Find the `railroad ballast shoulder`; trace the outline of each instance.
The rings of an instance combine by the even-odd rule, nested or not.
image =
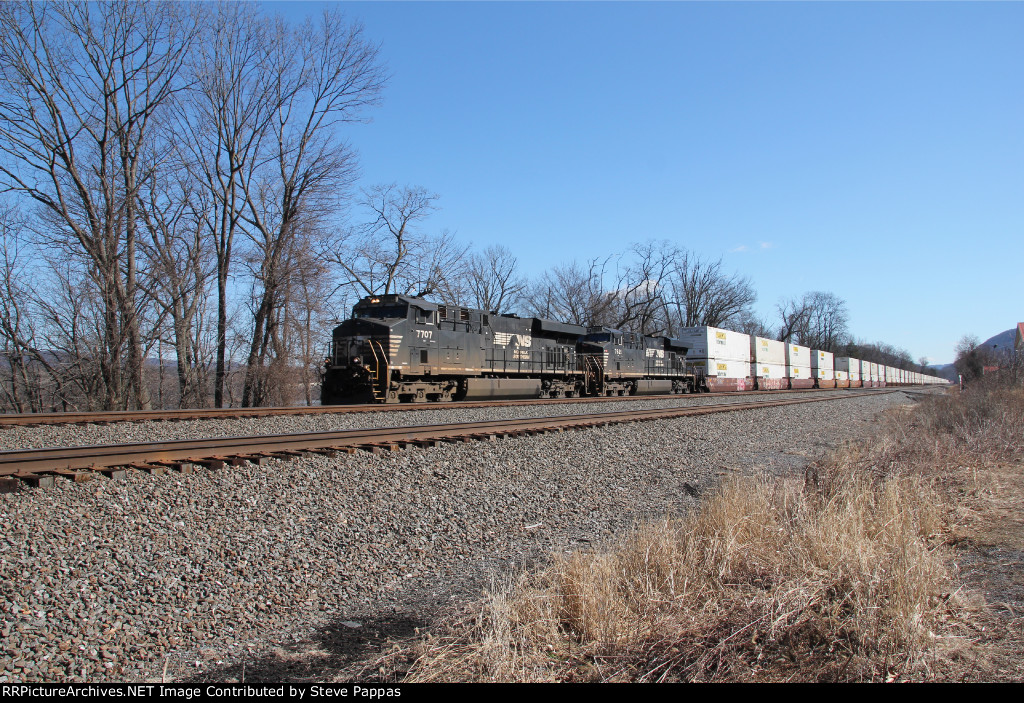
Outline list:
[[[352,318],[335,327],[320,394],[324,404],[359,401],[392,403],[494,398],[545,398],[693,392],[706,389],[702,375],[686,364],[687,348],[677,340],[639,335],[606,328],[595,328],[433,303],[419,298],[397,295],[366,297],[354,306]]]

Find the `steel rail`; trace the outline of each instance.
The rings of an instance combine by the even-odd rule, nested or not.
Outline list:
[[[505,406],[586,403],[649,400],[682,399],[712,395],[744,396],[749,395],[830,392],[834,390],[854,390],[868,392],[877,389],[795,389],[791,390],[765,390],[716,393],[586,397],[492,401],[468,401],[386,404],[363,404],[320,406],[280,406],[257,408],[218,408],[124,411],[76,411],[49,413],[22,413],[0,414],[0,427],[72,424],[107,424],[119,422],[144,422],[207,419],[227,419],[294,415],[339,414],[378,412],[396,412],[443,409],[476,408]]]
[[[55,474],[83,481],[89,476],[81,473],[127,466],[151,468],[155,465],[168,465],[181,469],[181,464],[222,466],[225,462],[260,461],[273,456],[289,457],[309,452],[329,452],[390,449],[409,444],[494,438],[500,436],[563,430],[584,427],[793,405],[855,397],[870,394],[863,392],[791,399],[610,412],[579,415],[552,416],[417,426],[254,436],[225,437],[154,442],[6,451],[0,452],[0,477],[15,477],[31,483],[34,476]]]

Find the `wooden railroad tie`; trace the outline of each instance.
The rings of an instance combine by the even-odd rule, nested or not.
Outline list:
[[[197,459],[191,458],[187,461],[191,463],[203,466],[209,470],[216,471],[224,468],[226,463],[225,458],[212,457],[210,458],[203,458]]]
[[[308,450],[281,450],[270,453],[270,456],[277,458],[288,460],[293,460],[297,458],[306,458],[314,456],[315,452]]]
[[[164,475],[167,471],[167,467],[159,464],[141,463],[135,463],[128,465],[132,468],[155,476]]]
[[[15,478],[7,476],[4,476],[0,478],[0,493],[8,493],[16,491],[22,482]]]
[[[399,446],[404,449],[412,447],[419,448],[434,448],[439,447],[443,444],[442,440],[434,439],[413,439],[409,440],[402,440],[398,442]]]
[[[385,451],[398,451],[400,448],[397,443],[385,442],[381,442],[379,443],[371,443],[358,445],[358,448],[375,455],[383,453]]]
[[[52,474],[76,483],[83,483],[94,478],[94,473],[91,471],[78,471],[67,469],[56,469],[51,472]]]
[[[51,475],[32,473],[18,473],[13,475],[28,486],[40,488],[52,488],[55,484],[55,478]]]
[[[166,467],[168,469],[184,474],[191,474],[196,472],[197,465],[190,461],[154,461],[149,463]]]

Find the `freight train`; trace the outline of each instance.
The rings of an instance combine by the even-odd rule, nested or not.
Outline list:
[[[685,339],[643,335],[602,327],[590,327],[435,303],[401,294],[366,297],[354,305],[352,317],[334,329],[321,385],[322,405],[363,402],[394,403],[493,399],[583,397],[707,392],[711,389],[740,390],[759,387],[756,344],[746,335],[707,328],[687,328]],[[729,335],[745,337],[749,352],[744,360],[717,361],[710,351],[692,348],[694,339],[707,339],[713,330],[719,341]],[[760,383],[761,388],[803,387],[804,380],[770,380],[765,376]],[[744,378],[731,379],[739,368]],[[730,338],[728,349],[740,347]],[[790,372],[799,376],[799,367]]]

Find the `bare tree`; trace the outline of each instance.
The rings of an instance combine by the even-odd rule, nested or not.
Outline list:
[[[50,247],[63,248],[81,259],[96,282],[104,328],[96,359],[101,370],[103,407],[149,406],[143,374],[144,349],[139,320],[140,293],[137,277],[137,194],[146,175],[140,167],[155,115],[180,86],[178,71],[196,32],[185,7],[173,4],[54,2],[0,4],[0,149],[8,158],[0,162],[0,176],[6,189],[25,195],[41,207],[41,229]]]
[[[35,320],[32,311],[32,293],[26,282],[30,275],[26,268],[21,249],[20,233],[24,225],[16,211],[9,207],[0,207],[0,371],[4,372],[0,383],[0,397],[3,401],[4,410],[18,412],[40,411],[42,407],[40,383],[32,378],[32,353],[36,337]]]
[[[611,327],[643,334],[661,334],[670,326],[664,296],[666,282],[672,277],[682,252],[679,248],[666,241],[658,243],[650,242],[633,245],[628,255],[627,263],[618,268],[619,273],[611,295]]]
[[[423,223],[436,208],[435,203],[439,196],[421,187],[401,186],[393,183],[374,186],[363,190],[359,205],[369,216],[365,222],[346,231],[341,238],[329,238],[322,244],[323,256],[343,273],[342,287],[357,291],[359,295],[382,295],[396,293],[408,295],[431,295],[452,303],[460,302],[465,293],[461,288],[465,275],[466,249],[448,232],[433,234],[423,231]]]
[[[610,315],[616,296],[606,291],[605,278],[610,258],[589,260],[585,267],[577,262],[557,266],[546,272],[532,287],[527,297],[528,314],[584,326],[613,325]]]
[[[987,350],[981,346],[977,337],[973,335],[964,335],[958,342],[955,349],[956,357],[953,365],[965,382],[974,381],[984,376],[984,366],[988,360],[986,354]]]
[[[202,407],[206,404],[205,379],[207,370],[203,352],[208,286],[213,270],[211,250],[206,246],[201,200],[188,173],[182,169],[175,173],[164,164],[155,166],[140,195],[140,213],[147,236],[140,241],[140,250],[145,262],[141,284],[158,309],[156,327],[162,329],[167,319],[172,337],[167,341],[175,351],[178,388],[178,406],[183,407]],[[162,373],[163,358],[158,359]]]
[[[845,301],[831,292],[814,291],[803,294],[800,298],[793,298],[779,302],[777,309],[780,320],[780,325],[777,338],[782,341],[793,341],[804,346],[836,353],[843,353],[845,347],[850,346],[848,326],[848,315]],[[850,349],[845,349],[846,354],[856,356]],[[867,358],[862,355],[856,358]]]
[[[183,163],[204,193],[203,197],[209,204],[202,212],[206,235],[212,240],[215,252],[217,299],[216,363],[214,386],[214,406],[223,407],[225,400],[229,312],[228,285],[234,254],[235,239],[241,228],[245,202],[242,183],[255,180],[257,170],[267,162],[262,147],[271,134],[270,126],[277,113],[282,95],[276,85],[280,77],[279,65],[285,33],[280,22],[261,17],[256,6],[245,3],[219,3],[204,19],[204,40],[189,56],[188,67],[191,90],[178,104],[176,135]]]
[[[720,261],[710,262],[668,242],[652,243],[635,244],[626,255],[589,260],[585,267],[575,262],[550,269],[532,287],[527,300],[530,313],[587,325],[601,325],[650,335],[673,334],[682,327],[704,325],[721,326],[744,319],[756,297],[749,280],[742,276],[724,274]]]
[[[319,383],[323,366],[325,340],[329,340],[333,319],[329,309],[330,291],[332,284],[329,266],[309,247],[298,253],[299,263],[294,280],[294,290],[288,312],[287,323],[292,329],[289,339],[294,340],[288,356],[295,359],[302,397],[306,405],[313,405],[313,390]]]
[[[799,333],[807,328],[809,321],[809,310],[806,296],[799,298],[792,298],[780,301],[776,307],[780,321],[777,337],[779,341],[789,342]]]
[[[470,257],[467,274],[471,306],[494,312],[506,312],[515,308],[526,288],[526,282],[518,273],[518,260],[509,249],[501,245],[487,247],[482,253],[475,254]]]
[[[774,330],[766,321],[755,314],[750,310],[745,310],[736,318],[733,324],[735,330],[749,335],[769,339],[774,338]]]
[[[268,360],[282,361],[286,358],[281,319],[286,307],[298,251],[304,238],[312,238],[327,214],[338,210],[356,175],[356,153],[338,137],[337,126],[363,118],[362,109],[376,102],[385,79],[376,47],[365,40],[361,26],[349,24],[339,12],[326,12],[318,23],[308,22],[275,46],[274,117],[270,122],[271,136],[264,145],[267,168],[239,176],[245,205],[242,216],[258,263],[253,269],[258,292],[242,402],[245,406],[264,404],[268,392],[262,370]]]
[[[806,309],[805,322],[796,332],[796,343],[816,349],[834,352],[845,342],[848,335],[848,315],[845,301],[834,294],[829,292],[816,291],[804,294],[801,305]]]
[[[721,259],[714,261],[706,260],[691,252],[681,250],[676,259],[675,265],[666,287],[667,305],[672,315],[674,327],[707,326],[723,327],[736,319],[756,301],[756,294],[749,279],[737,274],[727,274],[723,272]]]

